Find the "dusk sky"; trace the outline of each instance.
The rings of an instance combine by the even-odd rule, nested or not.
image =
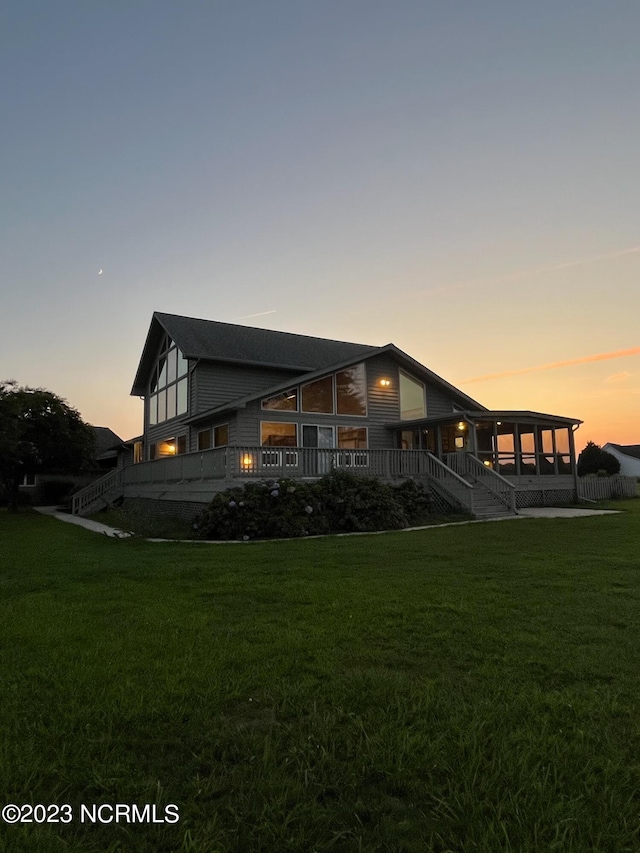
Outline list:
[[[640,141],[640,4],[635,0],[442,1],[290,0],[183,2],[7,0],[0,6],[0,170],[0,378],[47,388],[66,398],[89,421],[129,438],[142,432],[142,402],[129,394],[153,310],[378,345],[391,342],[488,407],[546,412],[584,420],[575,440],[640,444]]]

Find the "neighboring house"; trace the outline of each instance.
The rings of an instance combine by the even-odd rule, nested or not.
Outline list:
[[[115,467],[118,463],[118,452],[115,448],[123,441],[109,427],[92,427],[95,437],[95,464],[91,470],[80,473],[59,471],[55,473],[39,473],[25,474],[20,489],[30,503],[35,505],[52,502],[56,503],[61,501],[67,495],[73,491],[86,486],[100,477],[107,470]]]
[[[97,467],[101,469],[109,469],[117,466],[118,462],[118,447],[123,443],[121,438],[108,427],[93,427],[96,441],[95,446],[95,457]]]
[[[640,478],[640,445],[627,445],[625,446],[612,443],[608,443],[603,446],[603,450],[613,455],[620,463],[620,474]]]
[[[257,477],[316,478],[337,467],[394,480],[411,477],[425,481],[439,502],[468,509],[478,516],[554,500],[571,500],[577,494],[574,432],[581,420],[529,411],[491,411],[393,345],[375,346],[324,339],[156,312],[153,316],[131,392],[144,400],[144,434],[126,445],[132,461],[104,487],[111,495],[139,501],[154,501],[166,511],[192,512],[224,488]],[[85,511],[88,499],[77,503],[74,511]]]

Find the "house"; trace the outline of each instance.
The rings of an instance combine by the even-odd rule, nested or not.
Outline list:
[[[68,499],[68,495],[73,491],[87,485],[101,476],[106,471],[118,465],[118,453],[115,448],[123,441],[109,427],[92,427],[95,438],[95,461],[90,470],[81,472],[71,471],[64,471],[41,473],[29,473],[24,475],[19,491],[28,502],[35,505],[39,504],[58,503]]]
[[[613,443],[608,443],[603,446],[603,450],[613,455],[620,463],[620,474],[640,478],[640,445],[621,445]]]
[[[422,479],[442,507],[459,507],[479,516],[515,512],[517,507],[571,500],[576,496],[576,466],[574,432],[581,420],[529,411],[490,410],[392,344],[376,346],[318,338],[156,312],[151,321],[131,392],[145,401],[143,434],[129,445],[132,459],[117,475],[105,480],[103,493],[147,505],[155,510],[192,515],[221,490],[253,478],[315,478],[337,468],[391,480]],[[89,496],[79,495],[73,511],[87,511]]]

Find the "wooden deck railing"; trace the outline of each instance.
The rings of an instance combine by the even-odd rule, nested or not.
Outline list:
[[[427,451],[391,449],[378,450],[362,449],[283,447],[268,447],[247,445],[211,449],[206,451],[163,458],[155,461],[136,464],[124,469],[124,485],[185,483],[212,480],[229,480],[299,478],[316,479],[338,469],[388,480],[418,478],[430,482],[442,495],[466,511],[473,513],[473,489],[470,484]]]

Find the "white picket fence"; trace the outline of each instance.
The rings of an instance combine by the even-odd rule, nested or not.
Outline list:
[[[578,496],[579,500],[596,501],[607,500],[617,498],[629,498],[639,496],[638,482],[635,477],[615,475],[608,477],[587,476],[578,478]]]

